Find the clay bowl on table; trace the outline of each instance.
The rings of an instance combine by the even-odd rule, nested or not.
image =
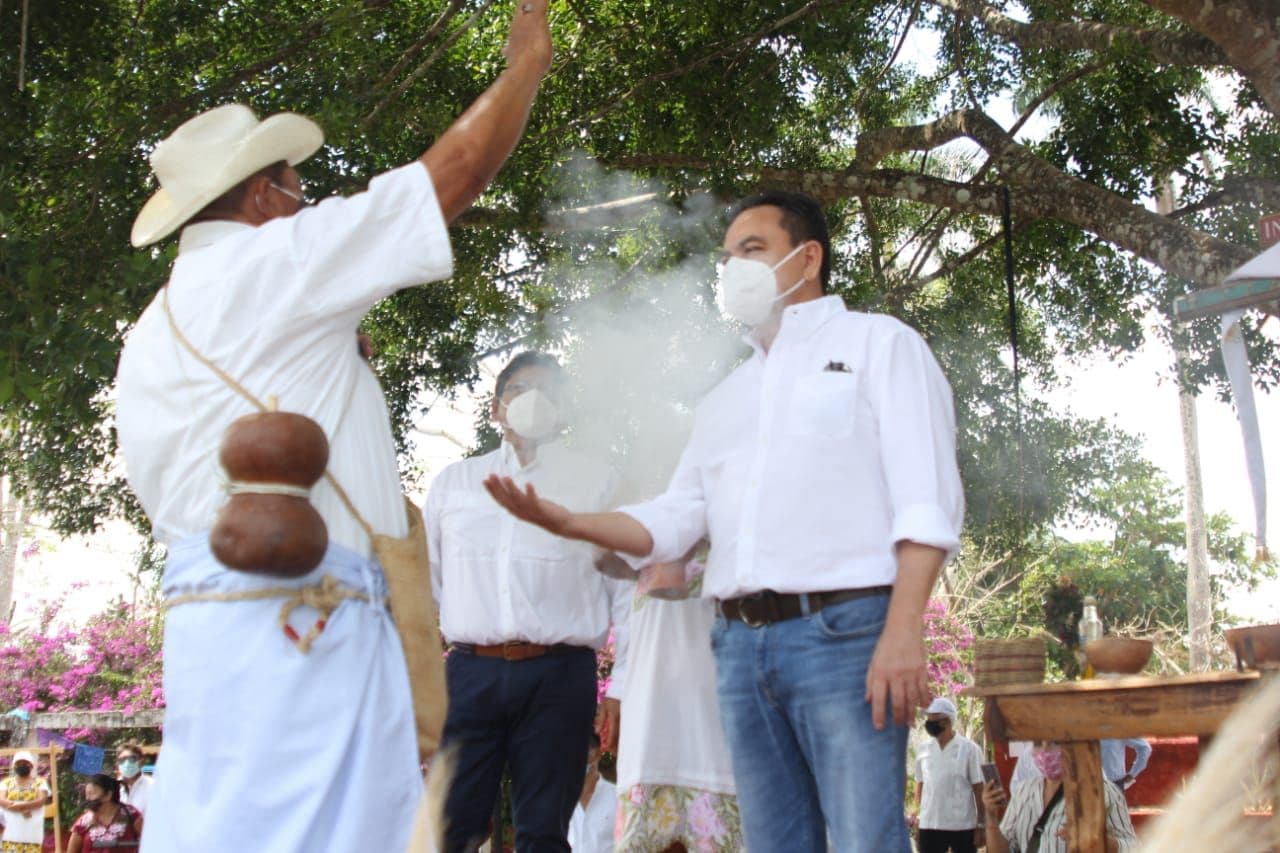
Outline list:
[[[1147,640],[1112,637],[1105,637],[1085,643],[1084,652],[1086,657],[1096,672],[1104,673],[1133,674],[1140,672],[1150,658],[1153,650],[1153,643]]]
[[[1247,668],[1257,668],[1264,663],[1274,665],[1280,661],[1280,624],[1268,624],[1229,629],[1224,632],[1229,646],[1236,656],[1238,668],[1242,671]]]

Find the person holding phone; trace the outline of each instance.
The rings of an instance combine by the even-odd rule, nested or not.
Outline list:
[[[977,744],[955,731],[956,707],[949,699],[938,697],[927,707],[924,727],[932,739],[918,752],[914,769],[918,807],[919,853],[971,853],[984,844],[981,803],[983,790],[982,753]]]
[[[1009,795],[996,783],[988,782],[983,786],[982,801],[990,829],[986,839],[988,853],[1066,853],[1066,815],[1063,796],[1063,759],[1060,745],[1050,742],[1037,742],[1031,755],[1040,775],[1013,785]],[[1105,853],[1127,853],[1137,848],[1137,840],[1123,795],[1116,785],[1104,784],[1107,835]]]

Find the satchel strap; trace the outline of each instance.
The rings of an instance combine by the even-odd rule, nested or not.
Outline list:
[[[266,405],[247,389],[199,351],[180,330],[172,313],[169,302],[169,291],[167,283],[162,290],[162,304],[171,329],[177,341],[198,361],[213,372],[220,380],[261,412],[273,411],[275,407]],[[326,470],[323,475],[347,510],[372,541],[376,534],[372,526],[358,510],[346,492],[330,471]]]
[[[1060,783],[1058,789],[1045,806],[1034,827],[1025,853],[1039,853],[1044,828],[1051,813],[1058,804],[1063,800],[1064,786]]]

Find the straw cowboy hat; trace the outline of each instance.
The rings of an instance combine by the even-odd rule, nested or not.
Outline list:
[[[323,143],[323,132],[315,122],[299,114],[281,113],[259,121],[252,110],[242,104],[227,104],[204,112],[187,121],[157,145],[150,157],[150,163],[160,187],[145,204],[135,220],[131,234],[132,245],[140,247],[153,243],[169,235],[207,205],[240,182],[268,165],[281,161],[294,165],[310,157]]]

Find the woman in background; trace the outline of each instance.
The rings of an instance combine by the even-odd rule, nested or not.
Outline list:
[[[0,781],[0,811],[2,815],[3,832],[0,832],[0,852],[5,853],[40,853],[44,837],[44,808],[52,798],[47,784],[35,774],[36,760],[32,752],[22,751],[15,754],[11,767],[11,774]]]
[[[141,836],[143,820],[140,812],[132,806],[121,802],[119,781],[105,774],[96,774],[84,785],[84,803],[87,809],[73,824],[68,853],[89,853],[106,849],[136,849]]]
[[[615,853],[653,853],[657,851],[742,851],[744,845],[729,753],[720,720],[710,636],[715,613],[712,600],[700,598],[703,563],[692,559],[686,565],[688,599],[666,600],[649,595],[642,575],[631,615],[630,658],[622,695],[622,721],[618,759],[619,810]]]

